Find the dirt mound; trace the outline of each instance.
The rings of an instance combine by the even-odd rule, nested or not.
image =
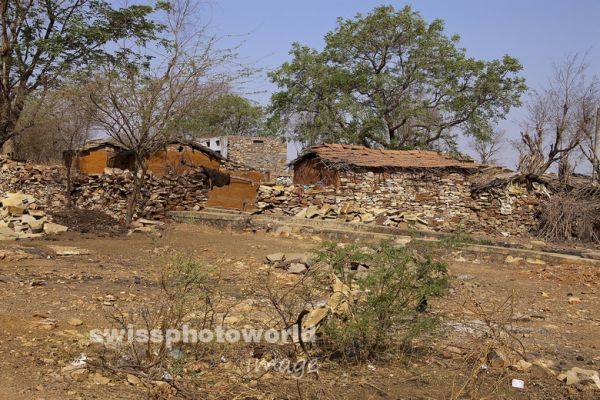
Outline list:
[[[55,222],[67,226],[69,230],[84,233],[92,233],[102,237],[120,235],[126,232],[125,227],[112,217],[103,212],[96,210],[86,210],[78,209],[66,210],[67,209],[49,212]]]

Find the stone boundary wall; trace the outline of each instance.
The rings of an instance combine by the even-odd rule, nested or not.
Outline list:
[[[12,161],[0,158],[0,195],[10,192],[21,192],[35,197],[37,208],[45,210],[64,209],[66,205],[65,187],[66,183],[65,168],[58,166],[48,166]],[[142,200],[137,211],[137,217],[154,218],[163,218],[169,210],[200,210],[207,198],[208,187],[206,176],[199,171],[178,176],[170,175],[162,177],[149,176],[142,194]],[[76,208],[99,210],[104,212],[118,220],[124,217],[126,210],[127,197],[132,190],[133,178],[132,172],[115,169],[106,169],[104,174],[92,175],[78,175],[73,177],[73,198]]]
[[[200,210],[207,199],[208,187],[206,176],[200,172],[179,175],[166,175],[162,177],[151,175],[147,177],[136,212],[137,218],[159,219],[165,217],[167,211],[180,210]],[[82,209],[91,209],[103,211],[119,221],[126,215],[127,199],[133,188],[133,176],[130,171],[109,170],[103,174],[99,175],[79,176],[75,181],[73,193],[75,206]]]
[[[527,236],[536,224],[535,209],[545,192],[543,187],[530,191],[521,186],[510,186],[477,194],[472,193],[468,174],[457,173],[403,172],[379,174],[371,172],[355,173],[342,173],[339,187],[329,186],[270,186],[264,185],[259,188],[258,207],[262,212],[291,215],[308,218],[336,219],[354,223],[360,222],[407,228],[411,226],[443,232],[463,231],[476,234],[487,234],[507,236]]]
[[[535,211],[540,201],[548,197],[544,186],[536,186],[529,192],[525,186],[511,185],[476,194],[472,194],[469,176],[459,173],[434,174],[430,173],[408,173],[378,174],[372,173],[348,173],[342,176],[339,187],[261,185],[258,192],[257,207],[262,212],[313,218],[334,219],[354,223],[360,222],[407,228],[414,225],[421,228],[444,232],[466,231],[475,234],[487,234],[509,236],[527,236],[536,225]],[[47,166],[11,161],[0,158],[0,195],[10,192],[21,192],[36,197],[36,207],[45,210],[65,208],[65,170],[59,166]],[[149,177],[137,217],[162,218],[170,210],[199,210],[205,205],[208,189],[205,176],[199,172],[179,176]],[[101,210],[117,219],[124,218],[127,197],[130,192],[133,178],[130,172],[114,169],[100,175],[78,176],[74,178],[74,204],[81,209]]]

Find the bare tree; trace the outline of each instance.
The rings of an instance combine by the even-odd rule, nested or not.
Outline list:
[[[592,174],[594,181],[600,181],[600,160],[599,156],[600,148],[600,84],[595,80],[585,104],[581,108],[581,114],[580,122],[583,133],[583,138],[580,144],[580,150],[585,159],[591,164]]]
[[[582,142],[586,136],[585,127],[589,118],[589,108],[592,101],[592,93],[596,92],[596,82],[587,76],[585,58],[578,55],[574,55],[561,64],[554,67],[554,72],[546,89],[533,93],[532,98],[527,107],[528,117],[524,122],[520,140],[515,146],[520,154],[518,169],[521,173],[539,175],[547,171],[552,165],[557,164],[562,176],[573,170],[569,156]]]
[[[66,191],[67,207],[72,208],[72,199],[71,195],[72,187],[72,165],[77,152],[90,137],[92,129],[92,125],[88,87],[79,82],[67,84],[59,89],[48,92],[41,98],[31,99],[31,105],[26,106],[22,121],[26,121],[27,126],[16,139],[17,156],[37,162],[64,162],[66,169]]]
[[[501,150],[505,142],[505,137],[506,131],[497,128],[490,131],[489,138],[483,138],[477,137],[471,140],[469,146],[477,155],[481,164],[494,164],[498,162],[497,157]]]
[[[215,49],[216,38],[206,36],[206,27],[190,30],[196,10],[192,0],[177,0],[165,9],[165,28],[162,54],[155,54],[157,49],[149,49],[149,54],[152,58],[147,64],[128,60],[112,64],[106,68],[103,75],[97,77],[91,99],[95,109],[94,122],[112,138],[131,151],[134,159],[133,188],[127,203],[126,224],[130,224],[134,215],[136,205],[145,182],[147,168],[146,161],[149,156],[161,148],[176,135],[174,128],[180,120],[200,98],[207,95],[206,91],[214,89],[216,81],[225,83],[231,75],[223,71],[233,55],[230,51],[220,51]]]
[[[58,130],[58,138],[63,149],[64,164],[66,168],[66,190],[67,208],[73,208],[72,195],[72,175],[73,163],[78,152],[91,136],[92,124],[92,114],[89,99],[88,86],[72,86],[63,87],[57,94],[61,97],[53,99],[52,115],[56,122],[56,126]]]

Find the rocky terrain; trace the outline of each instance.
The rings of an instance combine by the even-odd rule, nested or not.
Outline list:
[[[274,290],[289,291],[299,283],[307,269],[317,268],[310,254],[321,244],[318,236],[281,238],[265,233],[238,233],[189,225],[168,225],[160,238],[145,233],[101,238],[75,232],[0,243],[0,353],[0,399],[99,399],[182,398],[258,399],[301,398],[377,399],[410,398],[597,399],[600,391],[596,381],[600,367],[598,332],[600,328],[600,270],[596,265],[494,263],[484,258],[462,257],[460,248],[447,251],[445,257],[450,264],[450,289],[445,296],[430,303],[431,311],[441,318],[441,332],[414,348],[414,353],[388,359],[342,365],[320,359],[317,372],[298,379],[283,370],[270,370],[258,376],[250,374],[247,366],[264,356],[259,347],[199,347],[191,362],[186,361],[192,354],[170,353],[171,364],[160,379],[149,380],[139,375],[97,367],[100,353],[89,337],[91,329],[111,327],[116,310],[128,310],[160,301],[160,273],[177,253],[193,256],[208,266],[219,267],[227,313],[226,325],[240,327],[270,322],[275,314],[264,291],[268,281]],[[507,332],[522,345],[521,355],[501,351],[498,339],[506,337],[493,332]],[[195,384],[195,396],[185,385]]]

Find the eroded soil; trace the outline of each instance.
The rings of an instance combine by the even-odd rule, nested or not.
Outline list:
[[[152,301],[160,292],[158,282],[162,270],[175,252],[195,256],[207,263],[221,266],[227,299],[231,304],[231,321],[242,324],[262,318],[269,312],[257,295],[264,284],[264,256],[277,252],[305,252],[320,245],[315,238],[278,238],[262,233],[238,233],[191,225],[169,225],[161,239],[140,235],[97,238],[79,233],[67,233],[54,239],[0,243],[0,399],[130,399],[157,398],[157,392],[147,385],[128,382],[125,375],[103,370],[93,371],[81,381],[65,377],[64,368],[82,353],[91,352],[88,331],[109,326],[107,317],[116,306],[122,308]],[[421,343],[417,353],[388,361],[344,366],[326,362],[319,365],[319,377],[311,375],[297,380],[284,373],[270,373],[257,380],[236,379],[236,364],[244,361],[238,352],[235,360],[227,347],[213,355],[214,361],[201,364],[195,372],[202,378],[204,394],[195,398],[246,398],[433,399],[452,398],[464,385],[476,398],[598,399],[600,392],[580,385],[568,386],[540,367],[524,371],[488,366],[475,359],[483,340],[477,332],[487,317],[510,323],[510,331],[524,346],[528,360],[550,360],[555,373],[575,367],[600,370],[600,268],[591,266],[557,265],[490,265],[483,263],[450,263],[451,287],[447,295],[430,303],[432,311],[441,316],[444,329],[428,343]],[[90,254],[56,256],[56,246],[71,246]],[[276,270],[276,283],[291,286],[299,277]],[[512,378],[525,380],[525,389],[519,390],[511,387]],[[109,380],[97,379],[95,373]]]

